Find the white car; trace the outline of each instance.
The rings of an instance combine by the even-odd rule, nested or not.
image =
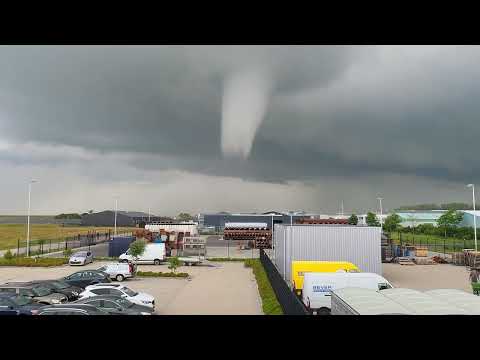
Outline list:
[[[134,269],[133,264],[131,265],[127,263],[114,263],[110,264],[106,264],[97,270],[109,274],[111,279],[114,279],[120,282],[127,278],[133,277],[134,273]]]
[[[127,287],[121,284],[117,283],[100,283],[98,284],[90,285],[86,287],[84,291],[79,295],[79,299],[83,299],[100,295],[115,295],[126,299],[133,303],[140,305],[147,306],[155,309],[155,301],[154,297],[150,295],[145,293],[141,293],[134,291]]]
[[[69,260],[69,265],[85,265],[93,262],[93,256],[92,252],[88,251],[81,251],[72,255]]]

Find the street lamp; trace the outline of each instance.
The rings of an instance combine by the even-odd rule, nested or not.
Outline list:
[[[38,181],[33,179],[29,181],[28,186],[28,206],[27,225],[27,257],[29,256],[29,252],[30,248],[29,243],[30,245],[30,222],[31,202],[31,185]]]
[[[477,234],[476,230],[477,230],[476,224],[475,201],[475,193],[474,188],[475,190],[474,184],[468,184],[467,187],[471,187],[472,189],[473,208],[474,227],[474,231],[475,247],[475,251],[477,251]]]
[[[382,202],[383,198],[379,197],[377,199],[379,200],[380,208],[380,223],[382,230],[383,228],[383,218],[382,220],[383,215]]]
[[[118,204],[118,200],[119,199],[115,198],[115,209],[114,226],[114,235],[116,238],[117,234],[117,216]]]

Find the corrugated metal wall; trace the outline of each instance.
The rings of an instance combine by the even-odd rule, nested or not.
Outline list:
[[[346,261],[351,262],[358,266],[362,272],[370,272],[382,275],[381,250],[381,229],[377,227],[322,225],[276,225],[274,233],[275,251],[275,257],[274,261],[279,271],[287,282],[290,282],[291,262],[297,260],[340,261]]]

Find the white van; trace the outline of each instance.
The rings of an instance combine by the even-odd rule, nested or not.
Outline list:
[[[138,263],[148,263],[158,265],[166,259],[166,249],[164,243],[150,243],[146,245],[145,250],[143,254],[138,258]],[[130,261],[135,262],[135,259],[130,255],[128,250],[119,256],[119,262],[128,262]]]
[[[374,273],[351,273],[347,272],[325,273],[318,273],[308,272],[304,274],[304,282],[302,296],[302,300],[305,305],[311,314],[329,314],[331,307],[331,291],[348,287],[352,287],[379,290],[394,288],[386,279],[379,275]]]

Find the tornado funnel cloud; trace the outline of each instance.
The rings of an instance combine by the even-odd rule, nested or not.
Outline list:
[[[236,71],[225,78],[222,105],[221,149],[224,156],[231,157],[239,157],[245,159],[249,156],[256,133],[264,117],[267,110],[272,89],[272,83],[271,79],[266,72],[255,70]]]

